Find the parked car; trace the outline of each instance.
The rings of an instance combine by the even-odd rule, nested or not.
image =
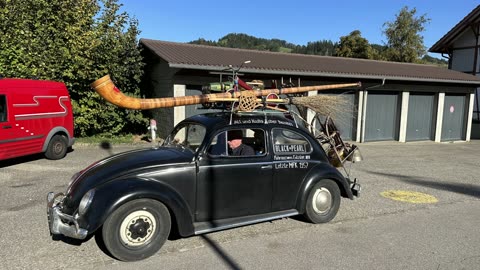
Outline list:
[[[49,229],[52,234],[84,240],[90,234],[98,233],[102,238],[107,249],[113,257],[123,261],[139,260],[156,254],[173,230],[183,237],[202,234],[260,222],[298,215],[303,215],[309,222],[322,223],[333,220],[339,208],[341,197],[352,199],[359,195],[360,185],[343,176],[330,162],[322,146],[310,133],[284,114],[250,113],[210,113],[191,117],[179,123],[161,146],[147,149],[139,149],[114,155],[94,163],[72,177],[65,194],[50,192],[47,197]],[[233,133],[242,135],[241,142],[249,148],[245,155],[235,157],[231,148]]]
[[[5,78],[0,80],[0,160],[8,159],[38,153],[44,153],[46,158],[54,160],[63,158],[66,155],[68,148],[74,144],[74,128],[72,107],[69,95],[65,84],[59,82],[24,79],[9,79]]]

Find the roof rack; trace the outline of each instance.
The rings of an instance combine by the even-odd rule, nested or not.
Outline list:
[[[268,122],[268,115],[282,115],[286,118],[291,120],[295,123],[295,127],[299,129],[299,123],[297,119],[298,117],[306,125],[305,128],[309,125],[307,121],[297,113],[292,110],[291,106],[287,106],[288,109],[269,107],[264,102],[264,106],[256,108],[257,109],[246,111],[240,110],[234,105],[238,101],[234,101],[230,107],[230,119],[229,124],[231,125],[233,122],[233,115],[249,115],[247,114],[257,115],[261,114],[265,117],[264,123],[267,124]],[[288,103],[283,105],[289,105]],[[287,117],[291,115],[291,118]]]

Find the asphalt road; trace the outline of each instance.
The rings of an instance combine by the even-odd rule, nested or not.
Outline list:
[[[73,151],[63,160],[51,161],[40,158],[33,158],[10,161],[0,161],[0,269],[223,269],[455,269],[480,269],[480,235],[478,227],[480,223],[480,140],[467,143],[442,143],[422,142],[405,144],[392,142],[370,143],[359,145],[365,160],[352,166],[351,171],[359,180],[363,188],[361,198],[352,201],[343,199],[337,217],[329,224],[313,225],[298,219],[290,218],[184,239],[168,241],[159,253],[144,261],[129,263],[119,262],[106,255],[97,245],[94,237],[85,242],[52,240],[48,232],[45,197],[48,191],[63,192],[71,176],[77,171],[111,153],[94,146],[75,146]],[[136,146],[115,146],[112,152],[121,152]],[[393,200],[390,196],[396,193],[408,201]],[[430,198],[427,203],[417,203],[423,198]]]

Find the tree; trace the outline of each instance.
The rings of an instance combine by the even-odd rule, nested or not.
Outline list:
[[[363,38],[359,30],[354,30],[347,36],[342,36],[338,45],[335,50],[335,56],[354,58],[358,58],[369,59],[373,58],[373,49],[369,43],[367,39]]]
[[[115,80],[116,85],[125,92],[131,95],[138,95],[140,91],[138,85],[142,71],[140,52],[137,45],[138,22],[132,19],[125,13],[119,14],[120,5],[114,0],[4,0],[0,4],[0,73],[7,77],[46,79],[65,82],[73,100],[76,136],[88,136],[106,131],[110,134],[128,133],[143,128],[147,121],[139,111],[130,111],[106,104],[89,86],[92,81],[109,73]]]
[[[427,15],[416,16],[417,11],[414,7],[411,11],[407,6],[404,6],[396,16],[395,21],[384,23],[383,27],[385,28],[383,31],[387,38],[387,49],[385,52],[386,59],[390,61],[403,62],[412,62],[410,63],[418,62],[426,52],[426,49],[423,42],[423,37],[420,33],[425,30],[425,24],[431,20],[425,16]]]
[[[94,40],[95,44],[93,52],[95,66],[91,68],[93,74],[91,77],[96,79],[101,77],[108,73],[112,76],[116,85],[124,92],[137,97],[140,95],[139,83],[143,74],[143,66],[142,59],[138,45],[137,37],[140,33],[138,29],[138,21],[130,18],[126,12],[118,13],[121,6],[116,0],[102,0],[101,2],[103,7],[96,16],[98,18],[93,26]],[[78,117],[76,123],[82,123],[90,133],[89,135],[101,132],[109,134],[132,133],[141,133],[145,131],[148,121],[140,111],[128,110],[109,105],[95,93],[92,91],[78,91],[79,96],[77,110],[83,117]],[[92,83],[90,78],[88,83]]]
[[[306,46],[300,46],[295,48],[292,52],[297,53],[316,55],[331,56],[333,55],[334,51],[335,45],[332,41],[328,40],[318,40],[320,41],[308,42]]]

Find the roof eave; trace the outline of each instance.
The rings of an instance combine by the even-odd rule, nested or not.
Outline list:
[[[480,5],[479,5],[474,9],[466,16],[456,25],[439,40],[428,50],[429,52],[440,53],[447,53],[449,48],[461,33],[463,33],[468,27],[474,23],[478,23],[480,19]]]
[[[459,84],[476,85],[480,86],[480,81],[472,81],[445,79],[428,78],[408,77],[385,75],[363,74],[336,73],[326,72],[305,71],[285,70],[279,70],[253,69],[243,68],[241,72],[248,73],[254,73],[278,75],[284,75],[288,72],[288,75],[305,76],[316,76],[321,77],[342,78],[361,79],[384,80],[405,81],[420,82],[446,83],[450,84]],[[221,71],[226,68],[223,66],[199,65],[169,63],[170,68],[193,69],[198,70],[217,71]]]

